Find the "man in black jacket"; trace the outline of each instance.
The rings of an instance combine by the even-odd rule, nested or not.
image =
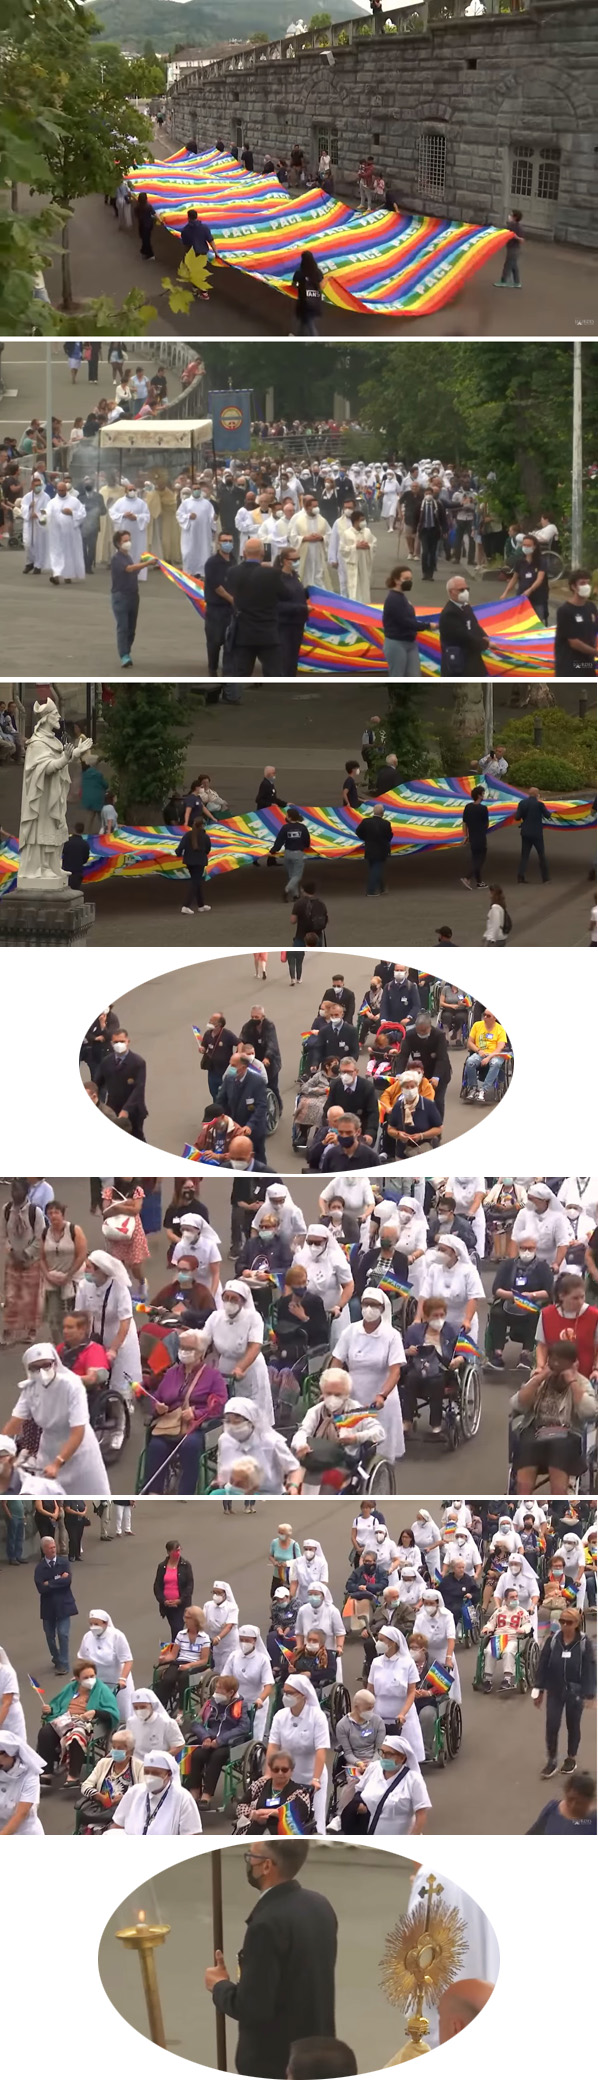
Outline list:
[[[281,1053],[275,1025],[266,1015],[264,1008],[256,1005],[251,1008],[251,1017],[242,1025],[240,1039],[242,1043],[248,1043],[253,1047],[257,1060],[262,1063],[267,1072],[268,1085],[280,1101],[279,1078],[281,1066]]]
[[[392,826],[381,810],[371,813],[358,824],[355,835],[357,840],[363,847],[367,870],[366,895],[385,894],[384,877],[384,866],[391,853],[392,839]]]
[[[134,1135],[145,1142],[143,1127],[148,1111],[145,1101],[146,1060],[131,1050],[129,1035],[122,1027],[113,1034],[111,1047],[101,1063],[97,1075],[97,1082],[100,1100],[110,1107],[119,1120],[127,1120]]]
[[[259,1900],[247,1920],[245,1940],[239,1956],[240,1976],[236,1982],[231,1979],[221,1953],[217,1952],[215,1966],[207,1969],[204,1980],[218,2012],[236,2020],[240,2031],[236,2054],[237,2073],[268,2078],[285,2078],[292,2042],[301,2037],[335,2036],[335,1971],[337,1951],[337,1918],[331,1905],[321,1893],[302,1889],[295,1877],[307,1859],[309,1847],[272,1840],[250,1844],[245,1856],[249,1884],[259,1891]]]
[[[216,1101],[224,1074],[229,1065],[232,1053],[238,1042],[238,1036],[227,1026],[225,1016],[221,1011],[211,1016],[203,1032],[202,1041],[201,1068],[208,1072],[208,1084],[212,1100]]]
[[[242,561],[231,569],[230,584],[234,602],[235,621],[228,664],[229,675],[235,679],[250,678],[257,658],[261,663],[264,675],[270,677],[282,673],[282,654],[279,631],[278,609],[285,592],[283,572],[264,562],[264,546],[259,537],[252,537],[247,541]]]
[[[390,753],[383,764],[376,772],[374,791],[377,798],[397,788],[399,782],[398,761],[397,755]]]
[[[360,1134],[360,1125],[358,1116],[352,1112],[343,1112],[334,1130],[335,1140],[324,1148],[319,1167],[319,1171],[336,1173],[345,1170],[367,1169],[379,1163],[379,1158],[374,1154],[371,1143],[365,1140]]]
[[[447,602],[441,611],[438,624],[441,644],[441,673],[446,677],[461,678],[464,674],[487,675],[483,654],[490,649],[490,640],[478,622],[469,603],[470,598],[466,577],[456,573],[447,582]]]
[[[256,798],[256,808],[258,812],[276,806],[286,811],[287,806],[285,800],[278,795],[276,787],[276,768],[270,765],[264,768],[263,778],[260,782]]]
[[[414,1056],[421,1062],[425,1076],[434,1086],[435,1102],[443,1121],[446,1091],[452,1076],[452,1071],[446,1038],[441,1029],[433,1025],[429,1014],[420,1012],[413,1026],[407,1027],[398,1056],[397,1073],[404,1071]]]
[[[267,1125],[267,1101],[268,1083],[260,1071],[252,1069],[246,1057],[235,1051],[232,1057],[216,1101],[237,1126],[245,1128],[251,1140],[255,1160],[260,1165],[266,1165],[265,1141]]]
[[[550,811],[540,798],[538,787],[531,787],[527,796],[519,801],[515,814],[515,820],[520,829],[521,839],[521,854],[517,880],[525,883],[531,851],[535,849],[538,859],[542,882],[549,881],[549,874],[546,858],[544,840],[544,824],[550,822]]]
[[[357,1029],[343,1018],[341,1008],[333,1002],[323,1000],[319,1017],[321,1023],[315,1034],[310,1036],[306,1044],[310,1067],[348,1056],[354,1061],[358,1060],[359,1047]]]
[[[535,1706],[540,1710],[546,1698],[546,1736],[547,1760],[541,1775],[544,1779],[554,1776],[558,1770],[557,1755],[559,1733],[564,1712],[567,1732],[567,1754],[562,1769],[565,1774],[574,1772],[581,1734],[581,1715],[586,1702],[596,1697],[596,1657],[590,1638],[581,1632],[581,1615],[576,1607],[567,1607],[562,1612],[558,1632],[547,1637],[540,1653],[536,1681],[532,1694]]]
[[[183,1623],[185,1609],[193,1602],[194,1578],[191,1563],[182,1557],[179,1539],[173,1539],[166,1542],[165,1556],[158,1566],[153,1587],[154,1596],[158,1603],[161,1616],[169,1622],[172,1642]],[[166,1570],[176,1571],[176,1598],[174,1602],[169,1595],[165,1597],[165,1582]]]
[[[216,551],[206,559],[204,575],[205,631],[209,676],[216,676],[219,668],[220,656],[233,610],[233,598],[230,582],[230,576],[234,567],[234,546],[232,532],[222,531]]]
[[[69,1656],[70,1621],[78,1611],[72,1591],[72,1578],[69,1563],[63,1556],[58,1556],[54,1539],[48,1536],[41,1541],[42,1558],[35,1566],[34,1581],[40,1596],[40,1615],[43,1629],[55,1671],[59,1675],[67,1675],[70,1669]]]
[[[344,1016],[350,1024],[354,1024],[355,1006],[355,993],[345,984],[343,972],[334,972],[332,984],[326,991],[324,995],[327,1000],[332,1001],[342,1006]]]
[[[84,834],[84,827],[82,823],[77,823],[73,832],[63,845],[61,859],[62,868],[69,876],[69,888],[81,892],[83,883],[83,871],[89,859],[91,850],[90,845]]]
[[[331,1107],[341,1106],[344,1111],[348,1109],[359,1119],[362,1138],[373,1144],[376,1139],[379,1123],[379,1106],[373,1079],[359,1075],[357,1062],[348,1056],[343,1059],[342,1073],[332,1079],[324,1109],[325,1122]]]

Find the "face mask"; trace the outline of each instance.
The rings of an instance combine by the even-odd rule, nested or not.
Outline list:
[[[591,585],[584,583],[578,585],[577,589],[578,597],[583,600],[589,598],[591,594]]]
[[[127,552],[131,546],[131,542],[129,537],[122,539],[120,547],[123,552]]]
[[[328,1396],[323,1399],[325,1409],[332,1414],[341,1411],[344,1405],[344,1397]]]
[[[346,1089],[348,1089],[353,1085],[356,1074],[353,1072],[345,1072],[341,1074],[341,1081]]]
[[[275,1233],[268,1229],[259,1229],[257,1233],[259,1240],[265,1245],[266,1245],[272,1242]]]
[[[429,1319],[427,1327],[437,1332],[440,1332],[444,1326],[445,1317],[436,1316]]]
[[[247,1656],[253,1652],[255,1646],[253,1640],[249,1641],[241,1641],[240,1646],[243,1654]]]
[[[308,1249],[312,1257],[320,1257],[325,1252],[325,1243],[318,1241],[308,1242]]]
[[[236,1423],[233,1428],[232,1424],[226,1428],[233,1441],[247,1441],[251,1436],[253,1431],[253,1427],[250,1421],[245,1421],[241,1420]]]
[[[283,1691],[283,1704],[289,1708],[298,1705],[297,1696],[291,1691]]]
[[[221,552],[227,555],[232,553],[233,545],[231,540],[221,540],[220,545]]]
[[[412,579],[413,578],[409,577],[401,582],[401,590],[407,592],[412,589]]]
[[[152,1708],[148,1705],[133,1709],[139,1721],[148,1721],[152,1713]]]
[[[407,971],[404,969],[395,969],[394,974],[394,980],[402,984],[407,978]]]
[[[127,1751],[112,1745],[111,1748],[111,1753],[112,1757],[115,1762],[124,1762],[127,1758]]]
[[[376,1323],[381,1321],[380,1311],[375,1306],[364,1304],[362,1310],[362,1317],[364,1322]]]
[[[180,1288],[189,1288],[193,1283],[193,1275],[190,1273],[180,1273],[178,1276],[178,1284]],[[183,1364],[188,1365],[193,1365],[192,1356],[184,1353],[179,1356],[183,1359]]]
[[[334,1029],[338,1029],[342,1023],[340,1016],[335,1016],[331,1018],[329,1025],[330,1024]]]
[[[337,1139],[338,1143],[341,1148],[349,1149],[352,1147],[354,1139],[352,1134],[348,1135],[344,1134],[338,1134]]]
[[[224,1312],[228,1320],[234,1320],[239,1313],[240,1305],[235,1303],[224,1300],[223,1305]]]
[[[145,1783],[150,1792],[158,1793],[163,1792],[164,1782],[161,1776],[157,1773],[149,1771],[145,1775]]]
[[[128,1043],[124,1042],[114,1042],[113,1047],[115,1053],[121,1057],[128,1052]]]
[[[319,1643],[307,1641],[307,1648],[309,1655],[315,1655],[319,1653]]]
[[[37,1379],[45,1386],[49,1386],[55,1379],[57,1370],[55,1365],[49,1365],[37,1370]]]
[[[220,1604],[225,1602],[225,1593],[218,1591],[214,1591],[213,1596],[213,1600],[216,1604]]]
[[[322,1595],[311,1594],[309,1600],[310,1604],[315,1608],[319,1607],[322,1602]]]
[[[457,600],[458,604],[464,606],[469,603],[470,596],[469,589],[465,588],[458,593]]]
[[[86,1676],[81,1678],[79,1682],[81,1689],[91,1691],[93,1688],[96,1682],[95,1676]]]
[[[98,1638],[104,1633],[104,1623],[91,1623],[91,1627],[90,1631],[94,1633]]]
[[[521,1250],[519,1256],[522,1263],[527,1264],[531,1263],[535,1256],[535,1252],[532,1250]]]
[[[409,1086],[404,1086],[400,1096],[410,1104],[414,1104],[418,1096],[418,1085],[411,1085]]]
[[[215,1702],[220,1705],[224,1705],[228,1704],[228,1696],[215,1691],[212,1697]]]

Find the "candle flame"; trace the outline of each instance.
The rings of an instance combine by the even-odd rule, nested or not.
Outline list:
[[[146,1923],[146,1911],[141,1907],[138,1911],[137,1922],[140,1926]]]

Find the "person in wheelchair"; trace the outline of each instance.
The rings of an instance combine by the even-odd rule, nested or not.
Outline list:
[[[327,1475],[347,1475],[349,1468],[343,1433],[352,1445],[377,1447],[384,1439],[384,1428],[375,1415],[365,1411],[353,1396],[351,1377],[341,1367],[332,1365],[320,1377],[321,1399],[306,1411],[292,1442],[292,1448],[308,1479],[303,1490],[317,1492]]]
[[[231,1675],[217,1672],[214,1679],[214,1689],[204,1703],[199,1715],[191,1724],[188,1739],[188,1751],[185,1768],[185,1785],[197,1800],[199,1806],[208,1806],[214,1796],[220,1775],[229,1758],[231,1746],[246,1742],[251,1734],[252,1720],[249,1706],[241,1696],[237,1679]]]
[[[379,1287],[382,1281],[386,1281],[392,1298],[392,1285],[394,1281],[401,1286],[407,1286],[409,1281],[409,1262],[406,1251],[399,1247],[399,1235],[398,1210],[388,1214],[379,1229],[377,1224],[370,1224],[370,1241],[364,1246],[357,1242],[351,1249],[349,1261],[356,1297],[360,1302],[367,1287]],[[403,1298],[398,1296],[397,1303],[402,1312]],[[372,1239],[372,1229],[377,1233]]]
[[[539,1535],[532,1514],[525,1514],[520,1532],[521,1532],[522,1551],[532,1570],[537,1574],[540,1564],[543,1551]]]
[[[134,1754],[134,1739],[126,1728],[121,1727],[112,1734],[107,1754],[99,1758],[90,1773],[81,1781],[80,1798],[76,1805],[76,1833],[99,1835],[108,1829],[119,1802],[130,1788],[139,1784],[143,1779],[143,1761]]]
[[[504,1346],[508,1338],[520,1345],[522,1353],[533,1355],[540,1312],[552,1299],[554,1283],[553,1272],[548,1260],[538,1255],[534,1238],[530,1236],[520,1240],[516,1257],[502,1260],[493,1280],[493,1300],[490,1307],[487,1331],[487,1365],[495,1371],[504,1371]]]
[[[309,1678],[319,1699],[328,1688],[336,1682],[337,1657],[333,1649],[327,1647],[325,1634],[323,1629],[310,1626],[303,1649],[298,1649],[293,1660],[293,1672],[305,1675]]]
[[[293,1150],[306,1152],[309,1169],[317,1169],[329,1126],[328,1119],[324,1117],[324,1109],[330,1089],[330,1075],[328,1065],[318,1065],[301,1078],[293,1115],[291,1135]],[[318,1154],[315,1163],[312,1154],[317,1150]],[[344,1109],[338,1107],[339,1116]]]
[[[352,1568],[346,1581],[345,1588],[346,1598],[353,1603],[354,1612],[357,1618],[364,1614],[366,1618],[371,1618],[375,1605],[380,1602],[388,1584],[388,1571],[381,1564],[375,1551],[364,1549]]]
[[[420,1094],[421,1074],[414,1068],[409,1068],[400,1075],[399,1094],[382,1123],[382,1152],[385,1157],[403,1158],[430,1147],[438,1147],[442,1135],[442,1117],[435,1100],[424,1097]]]
[[[417,1614],[416,1629],[427,1645],[431,1662],[439,1662],[452,1676],[451,1699],[457,1703],[461,1702],[461,1690],[459,1672],[455,1657],[455,1645],[456,1629],[453,1614],[445,1605],[442,1591],[427,1585]]]
[[[58,1355],[64,1366],[82,1378],[89,1396],[93,1396],[93,1391],[105,1386],[110,1377],[110,1363],[107,1350],[101,1342],[93,1338],[90,1315],[83,1311],[66,1311],[63,1321],[63,1338],[57,1349]]]
[[[311,1789],[298,1783],[294,1778],[291,1758],[288,1752],[280,1750],[272,1753],[268,1771],[252,1781],[248,1799],[237,1804],[236,1829],[238,1833],[247,1830],[253,1835],[280,1834],[280,1810],[288,1805],[292,1821],[293,1834],[305,1834],[311,1829],[313,1805]]]
[[[366,990],[357,1017],[359,1043],[360,1049],[368,1044],[372,1036],[376,1034],[380,1025],[382,997],[384,987],[380,976],[374,975]]]
[[[446,1718],[448,1695],[440,1698],[437,1690],[427,1677],[430,1666],[435,1660],[425,1637],[418,1632],[413,1632],[409,1642],[410,1653],[419,1673],[419,1678],[415,1696],[415,1704],[418,1714],[425,1751],[425,1763],[433,1763],[435,1758],[435,1740],[437,1720]]]
[[[437,1022],[441,1030],[445,1032],[450,1043],[456,1046],[465,1041],[468,1014],[471,1007],[471,998],[454,986],[443,982],[441,986],[438,1005]]]
[[[412,1743],[401,1726],[397,1734],[387,1732],[380,1753],[360,1774],[357,1789],[343,1811],[340,1820],[341,1834],[369,1836],[395,1834],[411,1836],[421,1833],[425,1826],[427,1811],[433,1807],[420,1768],[420,1761],[423,1755],[423,1742],[418,1722],[418,1741]]]
[[[247,1168],[253,1157],[253,1145],[250,1137],[223,1109],[222,1103],[210,1102],[205,1106],[200,1127],[191,1139],[199,1153],[217,1157],[222,1165],[230,1168],[233,1162],[242,1168]]]
[[[506,1060],[511,1054],[507,1033],[490,1010],[486,1008],[483,1017],[473,1023],[466,1041],[467,1058],[463,1072],[462,1096],[469,1102],[477,1100],[481,1103],[489,1103],[495,1096]]]
[[[583,1437],[586,1421],[598,1417],[598,1393],[592,1382],[579,1372],[576,1347],[572,1338],[562,1337],[559,1341],[545,1346],[546,1364],[534,1369],[527,1382],[519,1387],[510,1403],[514,1441],[513,1461],[518,1494],[526,1494],[539,1473],[548,1473],[551,1492],[565,1494],[580,1474],[583,1466]]]
[[[191,1250],[178,1260],[173,1275],[152,1299],[151,1310],[168,1312],[192,1328],[202,1328],[216,1305],[213,1293],[199,1278],[196,1255]],[[141,1319],[140,1332],[143,1352],[143,1335],[148,1327],[148,1319]]]
[[[501,1660],[503,1667],[500,1691],[509,1692],[514,1689],[517,1652],[524,1639],[531,1634],[533,1625],[530,1613],[521,1605],[517,1589],[513,1588],[506,1591],[503,1602],[497,1607],[481,1630],[482,1639],[486,1642],[483,1659],[483,1691],[490,1694],[493,1689],[492,1674],[494,1662]]]
[[[217,1368],[205,1359],[211,1340],[210,1329],[201,1330],[181,1330],[178,1337],[178,1360],[162,1377],[151,1420],[146,1452],[144,1488],[154,1493],[163,1490],[167,1463],[178,1443],[179,1473],[178,1493],[193,1493],[197,1486],[200,1460],[205,1448],[205,1427],[221,1418],[227,1399],[227,1383]]]
[[[211,1644],[210,1637],[205,1628],[205,1615],[199,1606],[188,1606],[184,1613],[184,1623],[172,1642],[162,1647],[154,1680],[154,1689],[161,1704],[167,1708],[182,1704],[183,1696],[191,1680],[211,1665]]]
[[[292,1663],[296,1647],[296,1607],[286,1587],[278,1586],[273,1595],[271,1605],[271,1624],[266,1636],[266,1646],[275,1681],[278,1685]]]
[[[72,1786],[78,1784],[93,1739],[108,1748],[112,1734],[119,1724],[119,1710],[114,1689],[98,1678],[96,1666],[89,1659],[78,1657],[73,1664],[73,1677],[42,1710],[42,1721],[37,1738],[37,1749],[44,1762],[41,1787],[49,1787],[55,1771],[65,1769],[65,1785]]]
[[[418,1404],[424,1399],[428,1402],[430,1432],[436,1436],[441,1434],[445,1398],[456,1388],[461,1362],[453,1356],[458,1332],[448,1323],[446,1302],[441,1297],[431,1296],[421,1303],[421,1321],[412,1323],[405,1332],[406,1367],[401,1379],[400,1390],[405,1434],[412,1430]]]
[[[291,1241],[283,1237],[279,1221],[274,1211],[264,1210],[256,1227],[252,1229],[235,1262],[235,1276],[246,1280],[251,1289],[254,1301],[263,1314],[267,1315],[273,1290],[276,1286],[278,1277],[285,1275],[291,1264],[293,1253]]]
[[[427,1227],[428,1248],[433,1248],[441,1238],[446,1239],[452,1236],[459,1238],[465,1245],[468,1253],[474,1264],[477,1264],[476,1238],[473,1222],[462,1212],[457,1213],[455,1195],[448,1185],[440,1188],[436,1206],[429,1211]]]
[[[452,1613],[456,1629],[460,1628],[465,1642],[471,1639],[474,1626],[473,1615],[480,1602],[480,1588],[474,1576],[468,1571],[462,1558],[456,1557],[442,1571],[442,1596],[447,1610]]]
[[[292,1264],[285,1275],[283,1288],[276,1305],[275,1318],[275,1333],[279,1352],[284,1353],[284,1365],[293,1365],[295,1359],[303,1358],[305,1352],[327,1350],[329,1333],[327,1310],[320,1294],[309,1289],[307,1272],[303,1264]],[[292,1351],[294,1341],[296,1345],[296,1353]]]

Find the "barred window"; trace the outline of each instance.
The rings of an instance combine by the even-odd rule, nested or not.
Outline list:
[[[519,145],[514,148],[511,181],[511,195],[518,197],[530,197],[532,193],[534,152],[532,147]]]
[[[539,158],[537,192],[539,199],[554,201],[558,200],[560,177],[560,160],[561,156],[559,148],[553,147],[546,147],[540,149]]]
[[[321,127],[318,131],[317,146],[318,160],[323,152],[327,152],[333,165],[339,165],[339,137],[338,130]]]
[[[442,197],[445,192],[446,162],[446,138],[443,133],[429,132],[419,138],[419,156],[418,185],[421,193]]]

